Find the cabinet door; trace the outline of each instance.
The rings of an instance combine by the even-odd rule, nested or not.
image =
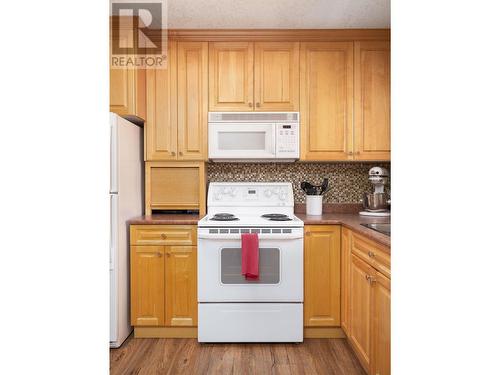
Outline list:
[[[374,375],[390,375],[390,345],[391,303],[390,280],[377,271],[373,284],[373,290],[372,329],[371,333],[372,339],[371,370],[370,373]]]
[[[355,58],[354,83],[355,90],[354,127],[355,159],[360,160],[390,160],[390,42],[372,41],[370,42],[355,42]]]
[[[313,42],[301,44],[300,79],[301,142],[301,160],[347,160],[352,158],[352,134],[353,72],[353,42]]]
[[[208,125],[207,121],[208,103],[208,42],[178,42],[178,49],[178,156],[178,160],[205,160],[207,157],[207,129]]]
[[[316,226],[306,226],[305,230],[306,234],[304,252],[304,325],[309,327],[322,326],[340,326],[340,226],[318,225]]]
[[[351,291],[350,310],[351,308],[350,321],[351,326],[350,333],[350,339],[353,347],[357,354],[361,364],[368,372],[370,357],[370,326],[371,304],[371,285],[369,279],[373,274],[371,267],[355,256],[351,254],[351,267],[350,271],[351,279]]]
[[[350,336],[350,312],[349,308],[350,304],[350,284],[351,240],[351,231],[343,226],[342,230],[341,247],[341,326],[348,337]]]
[[[299,111],[299,42],[260,42],[255,44],[255,77],[254,81],[255,111]]]
[[[133,68],[127,69],[120,69],[110,68],[110,111],[124,117],[139,118],[145,121],[146,117],[146,73],[144,69],[137,69]],[[128,41],[132,34],[121,32],[123,33],[112,32],[112,38],[119,38],[120,45],[128,45]]]
[[[209,44],[209,107],[210,111],[253,111],[254,106],[253,99],[253,71],[254,59],[253,55],[254,47],[253,43],[245,42],[218,42]]]
[[[168,64],[166,69],[148,69],[147,74],[147,120],[145,128],[146,134],[146,160],[151,161],[174,160],[177,158],[177,72],[177,42],[171,41],[168,45]]]
[[[195,246],[169,246],[166,250],[166,287],[166,324],[170,326],[197,326],[197,259]]]
[[[160,326],[164,325],[165,318],[164,314],[165,298],[165,279],[164,250],[164,246],[131,246],[130,282],[131,290],[131,325],[136,326]]]

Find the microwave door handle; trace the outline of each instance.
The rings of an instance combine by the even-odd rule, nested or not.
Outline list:
[[[271,153],[275,158],[276,156],[276,145],[278,137],[277,136],[278,128],[277,124],[272,124],[273,130],[271,133],[272,138],[271,142],[272,148]]]

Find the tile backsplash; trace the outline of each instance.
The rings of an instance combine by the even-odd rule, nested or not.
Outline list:
[[[378,166],[386,168],[390,171],[390,163],[360,163],[346,162],[324,163],[207,163],[207,176],[208,182],[241,182],[245,181],[268,182],[292,182],[293,186],[295,203],[305,203],[305,194],[300,188],[300,182],[306,181],[316,184],[320,184],[324,178],[328,178],[330,186],[334,187],[324,198],[324,203],[359,203],[363,193],[371,189],[371,185],[368,180],[368,172],[371,167]]]

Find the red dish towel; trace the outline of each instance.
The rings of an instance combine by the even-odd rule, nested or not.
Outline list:
[[[242,259],[241,270],[246,279],[258,279],[259,275],[259,244],[258,237],[257,233],[245,233],[241,235]]]

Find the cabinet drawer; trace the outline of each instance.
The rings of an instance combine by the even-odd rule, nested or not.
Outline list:
[[[390,255],[385,251],[383,246],[377,244],[363,237],[353,233],[352,240],[352,252],[360,258],[365,261],[386,276],[390,278]]]
[[[161,225],[160,225],[132,225],[130,228],[130,239],[131,245],[196,245],[197,234],[196,230],[196,226]]]

